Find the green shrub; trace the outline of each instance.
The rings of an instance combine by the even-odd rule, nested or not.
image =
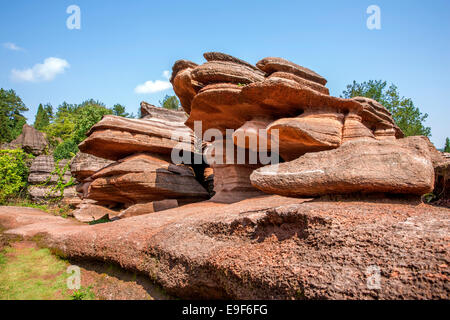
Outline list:
[[[69,187],[75,184],[73,177],[70,177],[69,181],[66,182],[64,178],[66,172],[70,170],[70,161],[67,162],[64,167],[60,167],[60,160],[56,160],[55,168],[50,174],[46,181],[39,185],[42,186],[49,186],[51,191],[45,196],[49,199],[47,200],[57,202],[64,198],[64,190]],[[50,182],[55,175],[57,179],[55,185],[51,185]]]
[[[15,150],[0,150],[0,204],[2,204],[10,197],[16,195],[26,188],[29,171],[26,165],[26,160],[32,158],[32,157],[20,149]]]
[[[91,129],[91,127],[101,120],[103,116],[108,115],[113,113],[112,110],[102,106],[90,104],[88,104],[80,108],[77,112],[77,118],[74,127],[73,136],[73,140],[77,143],[82,142],[86,137],[87,132]]]
[[[63,159],[70,159],[75,156],[78,151],[78,146],[76,142],[75,142],[71,139],[69,139],[59,144],[55,149],[53,154],[55,161],[57,161]]]
[[[71,299],[74,300],[95,300],[95,293],[91,290],[92,288],[92,286],[90,286],[86,288],[82,287],[78,290],[74,291],[71,296]]]

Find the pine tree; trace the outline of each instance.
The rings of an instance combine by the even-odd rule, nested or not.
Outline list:
[[[34,124],[35,129],[40,130],[42,130],[48,126],[53,116],[53,109],[51,105],[47,103],[44,107],[42,104],[39,104],[38,110],[36,116]]]
[[[447,137],[446,140],[444,150],[444,152],[450,153],[450,138]]]
[[[26,123],[26,119],[23,114],[23,112],[29,111],[23,102],[20,97],[16,94],[14,90],[6,90],[2,88],[0,90],[0,143],[9,142],[16,138],[21,133],[23,125]]]
[[[39,106],[36,115],[34,123],[34,127],[38,130],[41,130],[42,128],[43,117],[44,111],[42,104],[39,104]]]

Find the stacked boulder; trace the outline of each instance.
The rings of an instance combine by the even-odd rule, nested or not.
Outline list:
[[[33,127],[27,124],[24,124],[21,134],[14,140],[4,147],[9,149],[21,148],[26,152],[35,155],[33,156],[38,156],[44,154],[48,150],[49,146],[48,142],[45,136],[45,134],[37,130]]]
[[[255,196],[258,190],[268,193],[299,197],[349,193],[388,193],[421,195],[434,189],[434,170],[428,144],[422,137],[405,137],[386,108],[374,100],[361,97],[346,99],[330,96],[326,86],[327,80],[313,71],[281,58],[264,58],[254,66],[237,58],[221,53],[211,52],[203,54],[207,62],[201,65],[185,60],[179,60],[174,64],[171,81],[184,109],[190,115],[185,124],[193,130],[197,121],[201,121],[203,134],[211,128],[221,133],[221,137],[215,137],[209,154],[224,153],[223,145],[234,144],[233,150],[245,149],[246,162],[237,164],[232,152],[226,152],[229,156],[224,164],[211,164],[215,175],[215,200],[232,202],[247,196]],[[259,155],[263,152],[278,153],[280,162],[264,167],[262,161],[249,163],[247,154],[256,151]],[[227,129],[234,129],[232,136],[227,133]],[[208,141],[210,133],[204,138]]]
[[[86,208],[100,205],[114,210],[120,218],[163,210],[185,204],[208,199],[208,193],[197,179],[196,172],[191,166],[173,162],[174,155],[193,157],[196,152],[194,146],[195,139],[192,130],[185,126],[186,114],[182,111],[165,110],[142,102],[141,107],[142,119],[127,119],[122,117],[107,115],[89,131],[88,138],[79,145],[81,152],[108,160],[97,167],[104,166],[93,172],[81,169],[82,165],[73,165],[72,171],[74,175],[83,175],[77,178],[81,183],[78,188]]]
[[[109,160],[97,157],[86,153],[78,152],[76,156],[72,159],[71,166],[71,174],[77,180],[76,191],[78,196],[81,201],[76,207],[72,214],[78,220],[85,222],[89,222],[101,219],[107,216],[108,218],[117,216],[117,212],[110,210],[99,205],[97,201],[86,199],[87,190],[92,179],[90,177],[95,173],[105,167],[114,162]]]

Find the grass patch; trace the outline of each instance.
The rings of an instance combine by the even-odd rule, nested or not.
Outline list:
[[[111,222],[111,221],[107,215],[103,217],[97,220],[96,220],[89,222],[89,225],[94,225],[98,224]]]
[[[71,298],[73,300],[95,300],[95,296],[94,292],[91,291],[92,287],[93,286],[90,286],[86,288],[82,287],[78,290],[76,290],[72,293]]]
[[[6,248],[1,255],[0,262],[0,300],[57,300],[70,299],[71,295],[67,287],[66,281],[69,276],[66,272],[68,263],[59,259],[51,254],[50,249],[43,249],[25,248],[21,249],[11,248]]]
[[[9,201],[2,205],[8,206],[25,207],[26,207],[38,209],[42,210],[46,212],[50,209],[49,208],[48,205],[41,204],[37,204],[30,201],[31,200],[18,198]]]
[[[5,256],[4,253],[0,252],[0,271],[1,273],[1,269],[4,264],[6,264],[6,260],[7,261]]]
[[[56,216],[60,216],[64,218],[68,218],[73,210],[71,209],[70,205],[59,203],[56,201],[50,201],[46,204],[41,204],[33,203],[30,199],[23,197],[18,197],[7,200],[7,202],[0,204],[5,206],[24,207],[39,209],[46,212]]]

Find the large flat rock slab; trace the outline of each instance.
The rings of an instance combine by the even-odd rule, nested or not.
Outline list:
[[[31,238],[35,236],[50,233],[56,233],[66,231],[69,229],[80,231],[79,227],[83,227],[83,224],[71,219],[65,219],[61,217],[52,215],[41,210],[33,208],[24,207],[0,206],[0,227],[8,230],[4,233],[20,236],[26,238]]]
[[[94,226],[80,226],[68,221],[64,223],[51,216],[45,224],[43,214],[25,211],[18,213],[8,208],[0,208],[0,225],[16,228],[6,231],[12,234],[26,234],[25,230],[43,228],[42,240],[47,246],[58,249],[69,257],[115,262],[127,269],[142,272],[164,287],[169,294],[184,298],[289,299],[450,299],[449,273],[450,257],[448,252],[450,229],[449,209],[398,200],[335,201],[296,199],[277,196],[264,196],[230,204],[221,204],[208,201]]]

